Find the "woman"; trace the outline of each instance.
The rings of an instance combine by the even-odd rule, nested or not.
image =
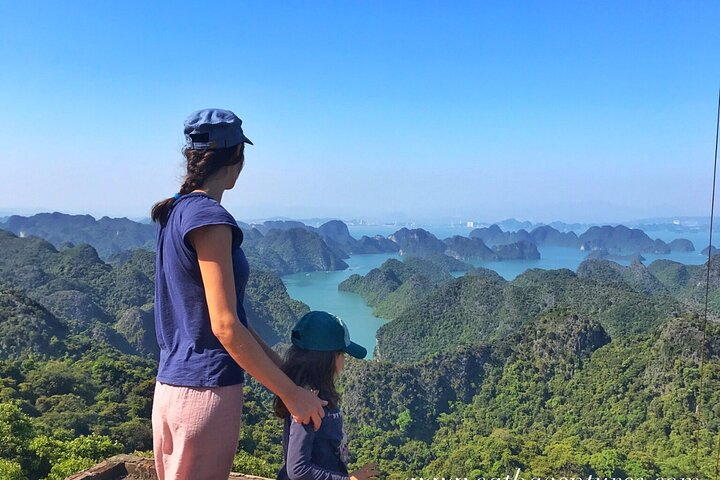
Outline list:
[[[187,173],[178,194],[154,205],[151,218],[159,224],[156,257],[155,321],[160,354],[152,417],[155,461],[159,479],[227,479],[237,447],[243,400],[244,370],[249,373],[283,400],[291,414],[301,423],[313,422],[315,429],[319,428],[326,403],[311,392],[294,384],[279,368],[281,360],[248,325],[242,303],[249,272],[247,260],[241,248],[243,235],[235,220],[220,204],[224,191],[233,188],[243,167],[245,143],[252,144],[243,133],[240,119],[229,110],[207,109],[192,113],[185,122],[186,144],[183,151],[187,164]]]

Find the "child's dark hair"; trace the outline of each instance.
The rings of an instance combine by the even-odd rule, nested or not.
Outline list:
[[[339,401],[339,395],[336,390],[335,383],[335,357],[342,352],[307,350],[292,345],[287,352],[281,370],[296,384],[306,388],[318,390],[318,396],[323,400],[327,400],[327,408],[335,408]],[[277,416],[284,419],[289,413],[283,401],[276,396],[274,402],[274,409]]]

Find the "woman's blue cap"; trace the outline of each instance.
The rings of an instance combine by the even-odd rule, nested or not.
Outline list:
[[[253,144],[244,134],[241,126],[243,122],[232,111],[220,109],[205,109],[192,112],[184,122],[184,132],[186,140],[185,148],[195,150],[202,150],[232,147],[244,143]]]
[[[303,316],[297,323],[292,331],[292,345],[308,350],[327,351],[343,351],[354,357],[361,359],[367,355],[367,349],[351,341],[347,327],[341,319],[329,313],[322,311],[311,311]]]

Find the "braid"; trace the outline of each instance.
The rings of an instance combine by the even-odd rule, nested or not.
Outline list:
[[[220,162],[216,161],[217,154],[215,150],[206,150],[202,151],[192,150],[186,150],[185,154],[187,162],[187,172],[183,183],[179,191],[181,195],[187,194],[196,189],[200,188],[209,176],[223,166],[224,162]]]
[[[187,162],[187,172],[179,191],[180,196],[201,188],[207,179],[224,167],[244,161],[244,143],[240,145],[226,148],[202,150],[184,149],[183,154]],[[151,213],[152,220],[163,225],[167,223],[175,198],[171,197],[154,204]]]

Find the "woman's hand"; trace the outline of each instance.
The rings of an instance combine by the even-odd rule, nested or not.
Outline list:
[[[283,402],[287,408],[294,420],[299,423],[306,424],[313,422],[315,431],[318,430],[325,413],[323,408],[328,402],[317,397],[317,391],[312,391],[301,387],[297,387],[287,398],[282,398]]]
[[[376,463],[368,463],[358,470],[354,471],[349,474],[351,480],[367,480],[372,478],[376,478],[379,474]]]

